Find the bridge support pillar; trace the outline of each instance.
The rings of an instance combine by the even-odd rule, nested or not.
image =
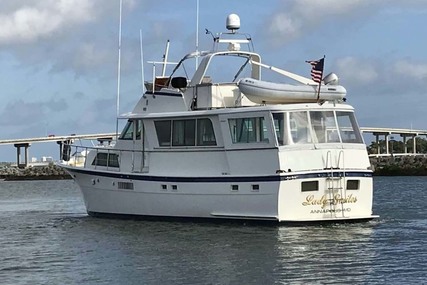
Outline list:
[[[385,138],[386,152],[387,155],[390,154],[389,149],[389,134],[385,134]]]
[[[375,134],[376,138],[376,142],[377,152],[378,156],[380,154],[380,150],[379,139],[379,134]]]
[[[416,154],[417,153],[416,150],[416,135],[414,135],[413,138],[413,153]]]
[[[18,143],[13,145],[17,148],[17,164],[18,168],[24,168],[28,167],[28,148],[32,145],[29,143]],[[21,163],[21,149],[23,146],[25,150],[24,163]]]
[[[407,136],[404,134],[400,135],[403,137],[404,151],[405,155],[407,152]]]

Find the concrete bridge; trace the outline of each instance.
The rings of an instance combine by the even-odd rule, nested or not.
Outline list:
[[[13,145],[17,150],[17,165],[19,168],[23,168],[27,167],[29,162],[28,158],[29,148],[32,143],[55,142],[59,145],[60,157],[62,157],[64,151],[63,147],[65,144],[69,144],[75,141],[80,139],[91,140],[97,140],[101,143],[106,142],[110,142],[116,137],[116,133],[104,133],[102,134],[94,134],[76,135],[74,134],[66,136],[57,136],[51,135],[51,136],[35,138],[15,139],[0,140],[0,145]],[[24,160],[22,163],[21,154],[21,149],[24,148]]]
[[[372,154],[369,156],[387,156],[391,155],[390,152],[390,138],[392,138],[392,135],[399,135],[403,138],[404,148],[404,153],[400,154],[392,154],[394,155],[413,155],[417,154],[416,147],[416,137],[421,136],[427,136],[427,130],[402,129],[394,128],[387,128],[365,127],[360,127],[362,133],[370,133],[376,137],[376,144],[379,145],[379,140],[380,136],[384,136],[384,138],[386,149],[386,153],[381,153],[379,146],[377,149],[377,154]],[[407,147],[406,143],[408,139],[413,139],[413,151],[411,154],[407,152]]]

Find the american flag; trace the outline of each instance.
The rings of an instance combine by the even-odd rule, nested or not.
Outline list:
[[[324,58],[321,58],[321,59],[313,61],[305,61],[310,64],[311,64],[312,67],[311,72],[312,80],[318,83],[320,83],[322,79],[323,75],[324,63]]]

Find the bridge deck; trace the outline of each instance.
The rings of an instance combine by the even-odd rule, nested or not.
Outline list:
[[[368,127],[361,127],[360,130],[364,133],[381,134],[381,135],[390,134],[410,135],[426,135],[427,137],[427,130],[420,130],[408,129],[392,128],[388,128]]]
[[[104,133],[102,134],[90,134],[78,135],[56,136],[52,136],[35,138],[13,139],[0,140],[0,145],[3,144],[5,145],[10,144],[27,144],[43,142],[58,142],[71,140],[82,139],[103,139],[103,138],[107,139],[111,139],[115,137],[117,133]]]

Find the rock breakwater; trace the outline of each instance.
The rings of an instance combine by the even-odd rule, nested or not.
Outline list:
[[[406,156],[397,156],[375,157],[371,157],[370,160],[372,168],[374,171],[374,175],[379,176],[427,176],[427,156],[421,155],[417,155],[413,156],[410,155]]]
[[[41,166],[31,166],[24,169],[21,169],[15,166],[9,165],[4,165],[0,166],[0,178],[8,181],[17,180],[48,180],[67,179],[71,179],[71,176],[65,171],[61,168],[52,163],[52,164]]]

